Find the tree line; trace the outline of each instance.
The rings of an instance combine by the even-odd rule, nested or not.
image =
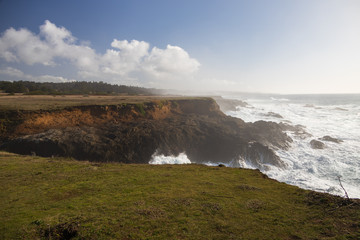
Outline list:
[[[119,94],[138,95],[147,95],[160,94],[160,90],[147,88],[130,86],[122,85],[118,85],[106,83],[101,81],[99,82],[88,82],[84,81],[60,83],[46,82],[18,81],[0,81],[0,90],[6,93],[12,94],[15,93],[21,93],[31,95],[74,95],[78,94],[101,95],[115,95]]]

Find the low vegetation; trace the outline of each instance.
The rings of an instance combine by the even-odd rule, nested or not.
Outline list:
[[[14,95],[6,95],[0,96],[0,114],[5,111],[12,110],[42,110],[61,109],[67,107],[77,106],[94,105],[115,105],[124,104],[122,105],[131,104],[142,104],[146,102],[158,101],[159,100],[163,102],[166,101],[163,99],[170,100],[193,99],[199,99],[199,97],[187,97],[165,96],[98,96],[90,95],[92,96],[74,95],[50,96],[46,95],[42,95],[32,96],[20,94],[16,94]]]
[[[59,158],[44,158],[33,156],[21,156],[0,151],[0,239],[189,239],[360,239],[360,202],[305,190],[269,179],[259,171],[221,167],[209,167],[201,165],[142,165],[107,163],[98,163]]]

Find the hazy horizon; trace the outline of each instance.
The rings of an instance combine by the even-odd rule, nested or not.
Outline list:
[[[18,80],[59,82],[76,81],[103,81],[108,83],[184,91],[209,92],[231,91],[236,92],[274,94],[360,94],[360,2],[354,0],[334,1],[321,0],[317,1],[303,0],[288,1],[284,0],[226,1],[159,1],[115,1],[97,2],[85,0],[53,2],[37,0],[32,1],[18,0],[1,0],[0,8],[0,80]]]

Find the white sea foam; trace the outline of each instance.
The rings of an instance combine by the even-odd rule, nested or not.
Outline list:
[[[309,102],[309,105],[304,104],[305,98],[300,101],[278,101],[278,98],[248,99],[246,101],[255,108],[243,108],[239,107],[236,111],[228,112],[229,115],[240,118],[248,122],[253,122],[258,120],[262,120],[278,122],[289,122],[294,125],[299,124],[306,127],[306,131],[313,135],[312,137],[302,138],[288,133],[294,140],[290,149],[286,151],[278,149],[277,153],[288,166],[286,169],[272,168],[263,172],[271,177],[284,182],[302,187],[303,188],[343,195],[343,191],[340,187],[337,177],[341,175],[341,180],[350,197],[360,198],[360,105],[348,103],[344,104],[331,105],[331,99],[327,99],[326,104],[318,104]],[[312,139],[317,139],[327,135],[342,140],[340,144],[331,142],[323,141],[328,146],[324,149],[312,149],[309,143]],[[266,114],[270,112],[278,113],[285,118],[282,119]]]
[[[338,181],[339,175],[343,184],[348,193],[349,197],[356,198],[360,198],[360,99],[354,98],[355,102],[348,102],[338,97],[334,99],[343,104],[333,104],[329,98],[311,101],[305,97],[296,99],[278,97],[256,98],[253,97],[249,99],[238,98],[244,100],[254,107],[238,107],[236,111],[230,111],[226,114],[240,118],[247,122],[252,122],[260,120],[279,122],[285,122],[295,125],[299,124],[305,126],[305,130],[310,133],[312,137],[301,138],[288,132],[294,141],[289,150],[277,150],[277,153],[283,161],[287,164],[287,168],[281,169],[273,166],[266,168],[264,167],[262,171],[270,177],[303,188],[340,195],[345,195]],[[150,163],[153,164],[178,164],[191,163],[184,152],[178,156],[167,156],[154,154]],[[342,143],[338,143],[323,141],[328,146],[324,149],[312,149],[310,145],[310,140],[320,138],[327,135],[342,140]],[[204,164],[211,166],[216,166],[220,164],[231,167],[255,168],[248,161],[241,159],[238,161],[226,164],[219,162],[220,163],[205,162]],[[277,113],[284,117],[283,119],[267,114],[270,112]]]
[[[190,164],[191,162],[185,153],[182,153],[177,156],[166,156],[162,154],[158,155],[159,154],[155,153],[149,163],[152,164]]]
[[[270,97],[271,100],[276,101],[281,101],[285,102],[290,101],[289,99],[285,98],[280,98]]]

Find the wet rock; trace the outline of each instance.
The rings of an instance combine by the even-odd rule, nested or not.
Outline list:
[[[256,142],[253,143],[249,144],[249,147],[246,152],[245,157],[246,161],[251,164],[258,169],[263,170],[268,170],[268,165],[276,166],[281,168],[285,168],[286,166],[284,162],[282,162],[280,158],[268,147]]]
[[[321,138],[319,138],[319,140],[326,141],[334,142],[335,143],[339,143],[344,142],[340,139],[334,138],[330,136],[326,135],[328,136],[325,136]]]
[[[230,111],[234,111],[238,110],[235,108],[240,107],[249,107],[251,106],[247,103],[243,101],[235,99],[225,99],[221,97],[213,97],[213,98],[219,106],[221,111],[224,112]]]
[[[307,104],[305,105],[303,106],[305,107],[310,108],[314,108],[316,107],[312,104]]]
[[[249,138],[260,143],[265,146],[267,146],[274,149],[288,149],[293,141],[287,134],[283,132],[283,129],[281,125],[274,122],[262,121],[257,121],[253,123],[247,123],[247,126],[246,131],[251,131]]]
[[[280,114],[272,112],[268,112],[267,114],[264,114],[264,116],[278,118],[283,118]]]
[[[334,110],[341,111],[348,111],[348,110],[343,108],[337,107],[335,108],[334,109]]]
[[[303,139],[313,136],[305,130],[306,127],[302,125],[296,124],[298,125],[291,125],[287,123],[283,122],[282,121],[279,125],[282,129],[284,131],[289,131],[291,132],[298,137],[302,139]]]
[[[310,144],[313,149],[323,149],[325,148],[325,144],[323,142],[316,140],[312,140],[311,139]]]
[[[323,109],[320,107],[318,107],[312,104],[308,104],[304,105],[304,107],[318,109]]]
[[[221,162],[227,164],[240,159],[244,159],[255,167],[260,168],[264,165],[271,165],[281,167],[286,167],[279,157],[275,154],[274,149],[287,149],[292,139],[284,133],[281,125],[273,122],[260,121],[253,123],[246,123],[240,119],[227,116],[221,112],[213,101],[183,101],[169,102],[167,106],[162,106],[162,111],[168,106],[167,115],[160,118],[153,118],[157,114],[151,105],[143,107],[148,111],[144,114],[139,114],[133,111],[133,106],[127,106],[125,110],[109,106],[108,110],[102,112],[90,111],[85,107],[80,111],[76,111],[73,121],[77,124],[48,129],[44,128],[42,132],[32,134],[9,137],[0,148],[11,152],[30,155],[34,153],[39,156],[59,156],[72,157],[76,159],[100,162],[148,163],[155,152],[166,156],[175,155],[185,152],[192,163],[199,163],[208,162],[217,163]],[[94,120],[82,123],[76,119],[82,117],[82,112],[87,114],[83,116]],[[47,119],[56,119],[51,117],[52,112],[46,112]],[[41,114],[33,117],[34,122],[43,116]],[[103,116],[108,116],[105,121]]]

